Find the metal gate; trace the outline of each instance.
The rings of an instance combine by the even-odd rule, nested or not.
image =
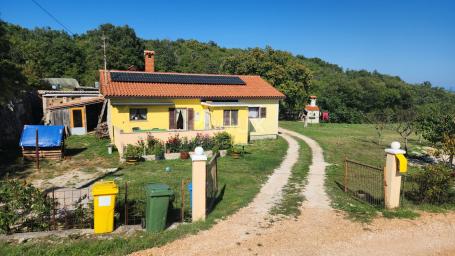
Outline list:
[[[346,158],[344,168],[344,191],[357,198],[358,199],[374,205],[384,207],[384,169],[380,167],[377,167],[362,163],[352,160]]]

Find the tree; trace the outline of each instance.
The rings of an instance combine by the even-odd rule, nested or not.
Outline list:
[[[455,125],[455,106],[450,103],[443,103],[441,104],[430,104],[423,106],[417,118],[418,129],[424,138],[432,143],[440,152],[444,152],[449,155],[448,162],[450,165],[453,161],[454,155]]]
[[[11,59],[11,45],[6,35],[5,24],[4,22],[0,20],[0,91],[0,104],[2,105],[8,102],[13,98],[18,95],[21,91],[27,87],[27,83],[26,78],[22,75],[20,67],[13,63]]]
[[[84,61],[86,66],[86,70],[81,78],[83,84],[92,84],[98,80],[99,71],[98,70],[103,68],[104,59],[103,58],[103,42],[102,37],[105,36],[107,45],[106,52],[108,69],[114,69],[125,70],[132,65],[136,66],[141,70],[144,66],[144,59],[143,54],[144,48],[144,44],[142,40],[136,36],[135,31],[131,28],[127,26],[115,26],[111,24],[103,24],[96,29],[88,31],[86,33],[76,37],[75,39],[84,56]]]
[[[400,110],[396,111],[395,116],[395,118],[393,126],[394,130],[403,138],[405,151],[408,152],[408,138],[414,131],[415,133],[416,121],[416,114],[415,110],[408,109],[406,110]]]
[[[391,110],[390,109],[386,109],[386,110],[379,112],[368,113],[365,117],[371,124],[373,124],[376,131],[378,138],[377,144],[380,145],[381,143],[383,131],[390,122],[392,118],[393,114]]]
[[[286,99],[281,102],[280,111],[281,116],[285,118],[296,119],[304,109],[305,104],[308,97],[311,84],[311,71],[300,61],[287,52],[274,50],[270,47],[266,47],[265,49],[255,48],[227,58],[223,64],[222,69],[223,73],[253,75],[259,75],[264,78],[284,94],[286,95]]]

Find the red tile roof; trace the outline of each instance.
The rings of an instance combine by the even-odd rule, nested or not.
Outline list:
[[[247,85],[230,85],[196,84],[149,83],[139,82],[119,82],[111,81],[110,76],[110,72],[138,72],[136,71],[108,71],[107,78],[107,82],[104,81],[104,71],[100,69],[100,82],[101,94],[107,97],[145,97],[168,98],[191,98],[212,99],[216,98],[223,99],[252,98],[259,98],[282,99],[286,97],[271,85],[259,76],[245,75],[238,75],[238,77],[244,81]],[[154,72],[158,74],[172,74],[166,73]],[[201,74],[190,74],[193,75],[203,75]]]
[[[308,105],[305,107],[305,110],[312,111],[319,111],[319,107],[318,106],[314,106]]]

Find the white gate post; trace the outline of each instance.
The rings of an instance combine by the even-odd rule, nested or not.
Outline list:
[[[384,194],[385,206],[387,209],[391,209],[399,207],[400,199],[401,179],[401,175],[399,171],[398,165],[398,161],[396,155],[401,154],[405,154],[406,152],[400,148],[400,143],[395,141],[391,143],[391,148],[385,149],[386,155],[386,164],[384,170]]]
[[[192,163],[192,222],[203,220],[205,220],[206,214],[206,164],[207,158],[202,147],[197,147],[194,154],[191,155]]]

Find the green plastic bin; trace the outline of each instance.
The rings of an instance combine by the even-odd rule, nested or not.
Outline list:
[[[169,202],[172,200],[174,193],[168,185],[159,183],[150,183],[145,186],[146,198],[146,210],[145,223],[146,231],[155,232],[163,231],[166,225],[167,215],[169,206]]]

